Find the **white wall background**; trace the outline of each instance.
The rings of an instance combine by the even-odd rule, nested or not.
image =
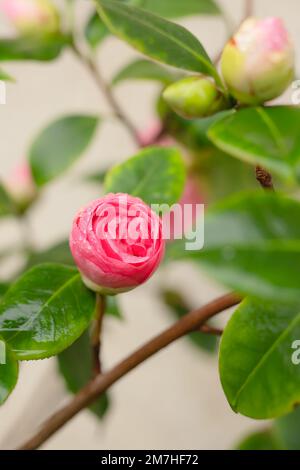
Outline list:
[[[185,340],[181,340],[151,359],[114,386],[111,391],[113,405],[105,421],[101,424],[87,411],[82,412],[44,445],[44,449],[167,449],[222,449],[232,447],[239,437],[250,430],[264,425],[234,414],[226,402],[218,378],[217,359],[198,352]],[[8,85],[6,106],[0,106],[0,177],[5,178],[20,159],[24,157],[32,136],[50,120],[62,114],[75,112],[110,113],[109,108],[90,77],[70,52],[65,52],[57,62],[47,64],[29,63],[5,64],[5,69],[17,78],[17,83]],[[97,189],[80,183],[80,177],[84,173],[105,168],[108,163],[125,159],[135,152],[135,146],[122,125],[110,119],[104,122],[88,152],[71,173],[47,187],[41,200],[32,211],[30,222],[36,246],[45,247],[66,236],[73,217],[78,208],[97,196]],[[195,306],[199,306],[221,292],[219,288],[189,266],[178,265],[155,276],[147,285],[122,296],[121,303],[126,319],[123,323],[107,318],[104,334],[103,359],[107,368],[146,340],[170,324],[173,320],[157,299],[156,292],[160,284],[184,286]],[[45,417],[69,398],[57,373],[55,361],[51,360],[23,363],[18,385],[6,404],[0,410],[0,448],[11,448],[28,436]],[[142,129],[154,120],[152,102],[158,89],[153,84],[127,83],[117,89],[116,96],[137,127]],[[285,19],[298,47],[300,6],[297,0],[278,1],[256,0],[256,11],[259,16],[278,15]],[[215,54],[225,40],[225,31],[221,20],[216,18],[198,19],[187,19],[181,22],[197,35],[210,53]],[[97,57],[104,76],[108,79],[135,55],[131,49],[116,39],[108,39]],[[19,241],[18,228],[14,222],[0,223],[0,248]],[[243,0],[222,0],[221,4],[227,9],[237,23],[241,17]],[[89,1],[78,0],[78,21],[83,23],[89,10]],[[6,32],[7,26],[1,18],[0,33]],[[286,98],[290,101],[290,91]]]

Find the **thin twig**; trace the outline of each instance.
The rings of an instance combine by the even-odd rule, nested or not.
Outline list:
[[[223,330],[218,328],[212,327],[208,325],[203,325],[199,330],[200,332],[204,334],[218,336],[222,336],[223,332]]]
[[[252,0],[245,0],[245,19],[249,17],[253,16],[254,8],[254,1]]]
[[[97,375],[102,373],[101,358],[100,359],[101,347],[101,334],[106,302],[105,297],[97,293],[96,300],[96,313],[94,321],[92,328],[91,341],[92,345],[93,361],[93,377],[96,377]]]
[[[36,434],[20,447],[20,450],[32,450],[38,448],[49,438],[77,414],[92,403],[112,385],[136,367],[158,352],[178,339],[195,330],[207,322],[210,318],[223,311],[238,304],[242,299],[235,294],[230,293],[211,302],[199,309],[191,312],[183,317],[173,325],[141,347],[106,373],[99,375],[82,389],[67,405],[58,411],[43,423],[40,429]]]
[[[110,106],[114,112],[116,116],[123,124],[127,129],[131,136],[139,147],[141,143],[138,134],[137,130],[133,124],[123,111],[114,96],[109,85],[105,81],[102,76],[94,60],[91,57],[84,55],[74,42],[73,46],[73,50],[75,54],[82,64],[88,69],[95,81],[98,87],[106,98]]]

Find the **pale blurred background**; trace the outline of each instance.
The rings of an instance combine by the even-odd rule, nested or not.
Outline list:
[[[88,411],[82,412],[44,445],[44,449],[226,449],[233,447],[247,432],[266,425],[235,414],[231,410],[223,394],[218,375],[217,356],[210,356],[195,349],[187,340],[183,339],[157,355],[124,378],[111,389],[112,406],[102,424]],[[0,106],[0,129],[1,154],[0,177],[5,178],[17,163],[25,156],[32,137],[51,120],[68,113],[98,113],[104,117],[110,114],[106,101],[100,94],[93,81],[71,53],[67,51],[55,62],[44,64],[27,62],[5,64],[5,70],[17,78],[17,83],[7,86],[7,104]],[[105,324],[103,346],[103,363],[107,369],[148,339],[162,330],[174,321],[157,297],[158,286],[183,288],[192,304],[199,306],[224,291],[192,267],[180,264],[162,269],[150,282],[136,290],[121,296],[120,301],[125,320],[121,322],[108,317]],[[135,153],[136,147],[121,124],[110,117],[104,120],[95,140],[85,155],[68,174],[46,188],[43,196],[30,215],[30,225],[36,246],[42,248],[66,237],[73,217],[78,208],[99,195],[97,188],[81,182],[82,174],[102,169]],[[0,410],[0,449],[13,448],[32,433],[41,421],[69,398],[61,378],[57,373],[55,359],[22,363],[18,385],[7,402]],[[117,88],[116,96],[136,126],[142,130],[155,120],[153,103],[158,91],[157,86],[146,82],[127,82]],[[221,19],[210,17],[181,20],[183,24],[199,37],[209,52],[214,55],[224,43],[226,33]],[[300,5],[298,0],[280,2],[261,0],[256,2],[256,13],[260,16],[281,16],[286,22],[297,47],[298,46]],[[109,38],[99,52],[98,59],[103,75],[108,79],[120,68],[137,55],[128,47],[115,38]],[[0,232],[1,249],[19,241],[20,230],[14,221],[1,221]],[[231,17],[238,23],[242,15],[244,2],[240,0],[219,0],[219,4],[229,11]],[[85,22],[90,10],[90,1],[77,0],[78,23]],[[1,276],[7,275],[18,263],[17,259],[0,269]],[[10,30],[1,17],[0,30],[2,35]],[[284,99],[289,103],[291,90]]]

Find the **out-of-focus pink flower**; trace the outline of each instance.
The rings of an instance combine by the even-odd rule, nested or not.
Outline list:
[[[281,95],[292,81],[294,75],[295,59],[294,48],[283,22],[280,18],[270,17],[261,20],[256,18],[249,18],[243,23],[238,31],[226,46],[223,53],[221,62],[223,77],[231,93],[241,102],[247,104],[259,104],[277,97]]]
[[[181,209],[182,217],[181,219],[175,211],[173,215],[169,213],[164,214],[162,218],[163,230],[163,235],[167,238],[170,233],[170,241],[183,238],[185,234],[185,230],[191,231],[195,223],[197,215],[197,207],[204,204],[204,199],[202,194],[201,194],[197,178],[192,175],[188,175],[183,195],[178,203]]]
[[[106,294],[114,294],[131,290],[144,282],[152,275],[159,265],[163,257],[165,244],[162,235],[161,219],[140,199],[124,194],[108,194],[104,197],[94,201],[80,211],[75,217],[70,237],[70,247],[75,261],[81,273],[83,280],[88,287],[94,291]]]
[[[25,161],[16,166],[5,183],[6,190],[10,196],[14,201],[19,208],[23,209],[33,202],[37,195],[37,189],[33,179],[30,167],[28,163]]]
[[[139,133],[138,136],[141,146],[146,147],[152,145],[154,140],[155,140],[156,140],[155,144],[156,145],[164,147],[165,146],[170,146],[174,145],[174,141],[171,137],[167,136],[164,136],[157,140],[156,139],[156,137],[160,134],[162,130],[162,126],[160,122],[158,121],[154,121],[149,127]]]
[[[0,4],[0,8],[21,34],[46,34],[53,33],[59,30],[60,20],[58,12],[54,5],[49,0],[1,0]]]

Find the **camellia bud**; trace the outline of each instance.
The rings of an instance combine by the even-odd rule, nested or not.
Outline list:
[[[294,74],[294,65],[295,61],[294,50],[292,43],[281,19],[272,17],[261,20],[254,18],[247,19],[241,26],[239,30],[226,46],[222,55],[221,64],[223,76],[231,94],[243,104],[257,105],[273,99],[281,95],[292,81]]]
[[[162,235],[162,227],[160,218],[141,199],[121,193],[117,194],[108,194],[104,197],[94,201],[80,211],[75,218],[70,237],[70,246],[72,254],[87,287],[99,293],[111,295],[131,290],[144,282],[152,275],[159,265],[163,257],[165,245]]]
[[[38,194],[38,191],[33,179],[32,175],[31,170],[26,160],[24,163],[17,165],[5,183],[5,188],[7,192],[10,196],[16,205],[18,209],[22,212],[35,200]]]
[[[59,14],[55,6],[48,0],[2,0],[0,4],[0,8],[14,25],[19,32],[24,35],[45,35],[52,34],[59,31],[60,27],[60,19]]]
[[[192,76],[179,80],[166,88],[163,93],[163,98],[174,111],[181,116],[189,119],[205,117],[212,115],[228,107],[228,101],[213,81],[206,77]]]

